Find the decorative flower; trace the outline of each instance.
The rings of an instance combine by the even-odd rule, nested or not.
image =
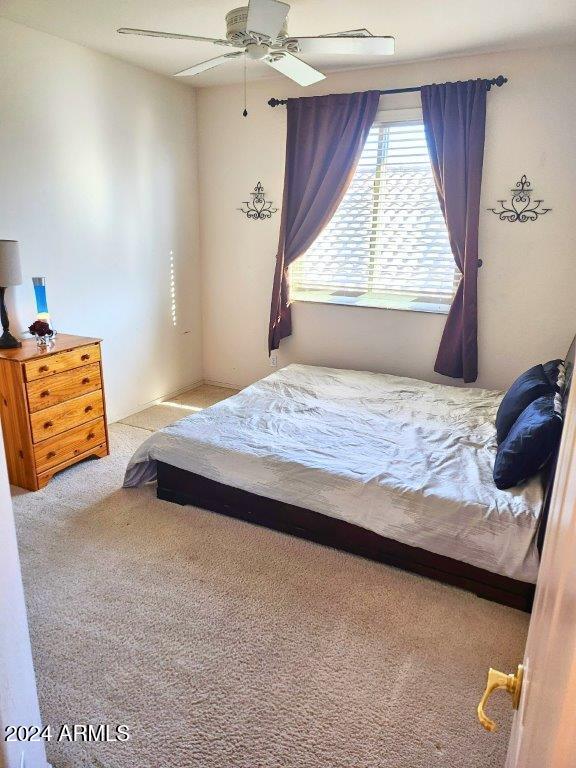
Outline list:
[[[42,320],[37,320],[31,324],[28,329],[30,333],[39,336],[45,336],[53,334],[48,323]]]

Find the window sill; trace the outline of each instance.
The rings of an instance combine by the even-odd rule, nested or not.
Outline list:
[[[362,295],[358,296],[351,296],[335,295],[328,292],[292,292],[291,303],[311,303],[383,309],[402,311],[411,311],[435,314],[448,314],[451,305],[427,300],[420,296],[386,296],[378,297]]]

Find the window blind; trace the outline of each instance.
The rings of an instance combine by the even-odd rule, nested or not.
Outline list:
[[[331,221],[308,251],[292,265],[290,273],[291,299],[410,309],[425,311],[448,311],[459,276],[456,269],[436,192],[421,119],[393,122],[380,112],[371,130],[349,189]]]

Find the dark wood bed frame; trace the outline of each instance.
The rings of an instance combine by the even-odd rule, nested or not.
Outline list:
[[[161,499],[185,505],[192,505],[290,534],[423,575],[470,591],[481,597],[526,611],[531,610],[535,589],[534,585],[496,574],[445,556],[439,555],[389,539],[350,523],[303,508],[261,496],[214,481],[194,473],[157,461],[157,496]],[[543,479],[545,487],[544,502],[536,541],[541,552],[555,473],[556,455]],[[573,342],[566,359],[567,372],[564,408],[567,400],[572,374],[575,346]]]
[[[531,608],[534,592],[533,585],[495,574],[453,559],[400,543],[350,523],[299,507],[231,487],[158,461],[157,466],[157,498],[185,505],[189,504],[290,534],[417,573],[473,592],[482,597],[527,611]]]

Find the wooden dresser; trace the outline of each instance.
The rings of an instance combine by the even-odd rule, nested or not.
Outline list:
[[[45,350],[39,348],[34,339],[22,341],[22,349],[0,349],[0,412],[10,483],[31,490],[37,490],[45,486],[55,473],[90,456],[107,456],[109,451],[99,339],[59,334],[53,346]]]

